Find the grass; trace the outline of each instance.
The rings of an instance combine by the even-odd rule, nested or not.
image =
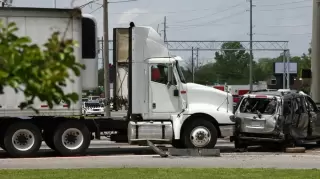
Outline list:
[[[73,169],[51,170],[0,170],[0,179],[107,179],[105,178],[119,179],[181,179],[226,179],[272,179],[276,178],[287,179],[308,179],[306,178],[315,179],[320,178],[320,170],[293,170],[271,169],[192,169],[182,168],[160,169],[125,168],[121,169],[117,168],[118,169]]]

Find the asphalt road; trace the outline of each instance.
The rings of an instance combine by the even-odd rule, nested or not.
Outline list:
[[[319,168],[320,152],[318,149],[309,146],[307,152],[303,154],[292,154],[277,152],[267,152],[263,151],[258,148],[252,148],[249,152],[241,153],[234,153],[233,144],[226,141],[220,140],[217,146],[221,151],[221,157],[176,157],[162,158],[157,155],[148,147],[144,146],[130,146],[126,144],[118,144],[107,141],[93,141],[88,152],[88,156],[80,157],[56,157],[56,154],[44,145],[39,153],[40,158],[11,159],[7,158],[4,152],[0,150],[0,169],[37,169],[80,168],[96,168],[139,167],[152,168],[163,167],[167,168],[174,167],[187,167],[198,168],[205,167],[214,168],[218,167],[227,168],[307,168],[305,169]]]
[[[144,155],[114,156],[77,157],[73,158],[68,157],[64,158],[42,158],[20,159],[2,159],[0,162],[0,169],[57,169],[80,168],[132,168],[136,167],[153,168],[157,168],[161,167],[165,168],[178,167],[207,168],[285,168],[300,168],[307,169],[320,168],[319,162],[320,156],[314,155],[263,155],[259,154],[255,155],[247,155],[224,154],[220,157],[201,158],[189,157],[161,158],[157,156]]]

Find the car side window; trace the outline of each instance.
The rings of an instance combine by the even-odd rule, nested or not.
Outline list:
[[[305,110],[305,106],[303,98],[299,97],[295,99],[297,100],[295,101],[296,103],[294,110],[295,113],[305,113],[306,111]]]
[[[317,112],[318,110],[316,105],[310,97],[306,97],[306,101],[307,109],[312,112]]]
[[[166,84],[168,83],[168,66],[164,64],[158,64],[156,65],[152,65],[151,68],[151,81],[159,83]]]

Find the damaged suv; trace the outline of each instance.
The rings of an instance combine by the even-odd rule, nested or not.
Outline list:
[[[243,96],[239,103],[237,105],[234,114],[231,119],[235,124],[234,136],[232,140],[234,141],[236,149],[245,149],[251,145],[271,145],[282,148],[287,147],[293,147],[295,144],[303,142],[317,142],[319,145],[320,137],[320,112],[315,103],[310,97],[302,92],[299,92],[291,90],[264,90],[260,91],[251,92]]]

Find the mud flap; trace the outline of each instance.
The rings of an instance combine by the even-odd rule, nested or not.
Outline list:
[[[148,140],[147,139],[147,143],[151,149],[162,157],[164,158],[169,157],[169,154],[157,147],[151,142]]]

